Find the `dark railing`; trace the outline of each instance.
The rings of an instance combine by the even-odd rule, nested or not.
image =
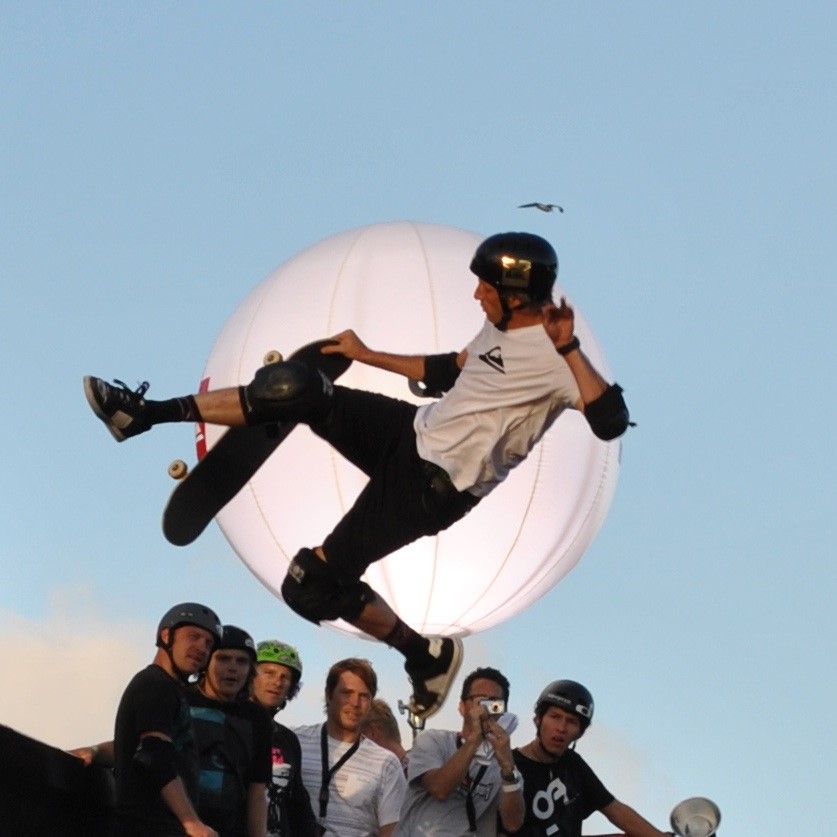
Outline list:
[[[58,749],[21,734],[0,724],[0,837],[111,837],[113,826],[114,787],[111,770],[100,767],[85,767],[80,760]]]

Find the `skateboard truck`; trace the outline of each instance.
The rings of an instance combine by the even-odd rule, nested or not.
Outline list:
[[[413,733],[413,739],[415,739],[418,733],[424,730],[425,726],[425,719],[410,711],[409,705],[399,698],[397,707],[398,705],[399,714],[407,714],[407,722]]]

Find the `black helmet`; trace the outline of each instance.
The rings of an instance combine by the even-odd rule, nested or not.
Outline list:
[[[551,683],[541,692],[535,705],[535,714],[538,718],[542,717],[549,707],[555,707],[575,715],[580,719],[582,733],[586,730],[593,718],[594,702],[591,694],[583,685],[571,680],[559,680]]]
[[[157,629],[156,640],[156,645],[161,648],[165,647],[161,638],[161,632],[165,627],[171,630],[184,625],[193,625],[208,631],[212,634],[216,645],[221,641],[223,633],[220,621],[216,614],[209,608],[201,604],[189,602],[176,605],[169,609],[160,621]]]
[[[253,663],[256,663],[256,648],[254,640],[247,632],[242,629],[232,625],[224,625],[220,642],[215,646],[214,651],[222,649],[240,650],[245,652],[250,656]]]
[[[551,299],[551,293],[558,271],[558,260],[554,249],[546,240],[534,234],[522,232],[508,232],[491,236],[482,242],[477,249],[470,266],[471,271],[482,280],[493,286],[502,296],[513,293],[523,296],[531,303],[544,302]]]

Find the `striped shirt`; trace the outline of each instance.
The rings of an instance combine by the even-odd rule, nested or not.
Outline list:
[[[325,829],[324,837],[376,837],[381,827],[398,821],[406,790],[406,782],[400,762],[395,755],[367,739],[361,739],[359,749],[331,776],[326,816],[321,820],[319,816],[319,801],[322,776],[321,741],[321,723],[294,728],[302,749],[301,775],[317,819]],[[329,767],[333,766],[351,746],[352,742],[342,742],[327,736]]]

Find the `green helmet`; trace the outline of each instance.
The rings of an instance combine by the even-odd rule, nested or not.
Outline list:
[[[266,640],[259,643],[256,650],[256,663],[271,663],[285,666],[293,671],[298,679],[302,674],[302,663],[297,650],[293,647],[277,640]]]
[[[286,700],[292,700],[298,693],[301,686],[302,666],[302,661],[296,648],[277,640],[266,640],[258,643],[256,651],[256,663],[270,663],[285,666],[291,671],[292,685]]]

